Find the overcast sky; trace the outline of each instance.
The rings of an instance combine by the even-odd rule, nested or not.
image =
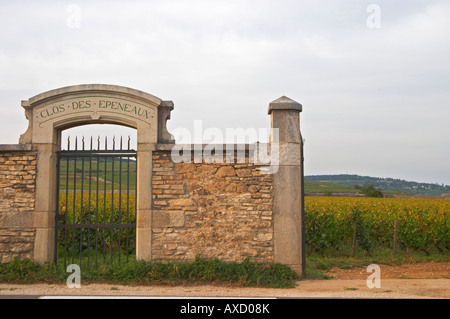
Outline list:
[[[305,175],[347,173],[437,183],[450,184],[450,1],[417,0],[389,1],[340,0],[280,1],[257,0],[189,1],[0,1],[0,144],[15,144],[28,125],[20,101],[49,90],[70,85],[92,83],[112,84],[134,88],[174,102],[175,108],[168,124],[169,131],[181,127],[193,130],[194,120],[202,120],[203,128],[216,127],[225,132],[225,128],[268,128],[271,122],[266,110],[271,101],[285,95],[303,104],[301,128],[305,144]]]

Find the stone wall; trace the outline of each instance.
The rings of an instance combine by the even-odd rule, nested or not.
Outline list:
[[[35,202],[36,153],[31,151],[16,151],[1,149],[0,152],[0,262],[7,262],[17,258],[21,259],[33,257],[35,234],[35,230],[33,226],[33,217]]]
[[[153,151],[153,172],[152,183],[153,191],[152,250],[152,259],[194,259],[196,255],[230,261],[241,261],[248,256],[255,261],[268,262],[273,261],[273,223],[272,219],[273,195],[272,175],[262,174],[259,166],[248,162],[248,155],[245,163],[174,163],[171,159],[170,151]],[[28,151],[0,151],[0,262],[7,262],[17,258],[33,258],[35,231],[33,220],[36,192],[36,152]]]
[[[0,261],[5,262],[16,258],[29,258],[41,263],[53,261],[55,253],[55,228],[57,208],[57,154],[62,131],[70,127],[92,124],[117,124],[135,128],[137,132],[136,238],[136,258],[144,260],[171,259],[193,259],[198,255],[230,261],[241,261],[249,256],[255,261],[285,263],[301,274],[305,267],[304,244],[303,165],[303,150],[300,126],[301,104],[284,96],[269,103],[268,113],[271,119],[270,160],[271,174],[264,174],[268,167],[257,165],[249,161],[256,148],[246,147],[245,161],[228,161],[228,146],[225,163],[211,162],[174,163],[170,157],[175,141],[165,125],[173,109],[173,102],[165,101],[146,93],[128,88],[108,85],[88,84],[61,88],[42,93],[22,102],[29,125],[27,131],[19,139],[20,144],[0,145]],[[123,98],[148,108],[152,113],[147,122],[128,113],[110,112],[106,115],[96,114],[100,104],[99,95],[117,103]],[[80,115],[77,107],[63,115],[44,119],[41,115],[42,110],[50,111],[58,103],[83,103],[96,96],[96,100],[89,100],[94,107],[88,113]],[[195,148],[189,155],[198,155]],[[211,159],[217,159],[215,151]]]
[[[197,254],[210,258],[217,258],[228,261],[241,261],[248,256],[254,261],[269,262],[273,261],[273,228],[272,217],[273,193],[272,176],[261,173],[260,167],[248,162],[248,156],[245,163],[173,163],[169,151],[155,151],[153,155],[153,186],[152,255],[153,259],[194,259]]]

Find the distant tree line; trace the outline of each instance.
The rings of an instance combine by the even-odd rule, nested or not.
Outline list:
[[[367,196],[368,197],[383,198],[384,196],[382,192],[371,184],[370,184],[366,186],[361,186],[357,185],[353,187],[355,187],[355,189],[359,190],[359,192]]]

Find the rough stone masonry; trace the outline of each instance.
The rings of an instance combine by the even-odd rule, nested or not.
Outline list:
[[[153,224],[152,257],[158,259],[192,259],[198,254],[210,258],[217,258],[229,261],[241,261],[247,257],[260,262],[273,262],[273,228],[272,221],[273,189],[272,176],[262,173],[259,166],[249,162],[249,157],[246,158],[246,163],[173,163],[170,151],[156,151],[153,156]]]
[[[0,148],[0,253],[0,262],[10,262],[15,258],[32,258],[32,254],[34,247],[35,231],[33,225],[33,216],[35,200],[36,152],[24,151],[4,146]]]

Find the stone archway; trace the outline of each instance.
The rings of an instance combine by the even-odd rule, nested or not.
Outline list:
[[[36,235],[34,249],[34,260],[41,262],[52,261],[55,251],[54,245],[56,204],[56,162],[57,158],[56,154],[61,148],[61,131],[73,127],[89,124],[117,124],[137,129],[137,154],[138,158],[137,179],[136,258],[151,261],[152,184],[152,152],[156,147],[156,143],[173,143],[172,136],[166,131],[166,122],[170,117],[170,113],[173,108],[173,101],[164,101],[147,93],[129,88],[111,85],[92,84],[90,85],[78,85],[61,88],[42,93],[22,102],[29,125],[28,129],[20,138],[20,144],[31,144],[33,149],[37,152],[36,173],[36,191],[34,217],[33,223],[36,230]]]

